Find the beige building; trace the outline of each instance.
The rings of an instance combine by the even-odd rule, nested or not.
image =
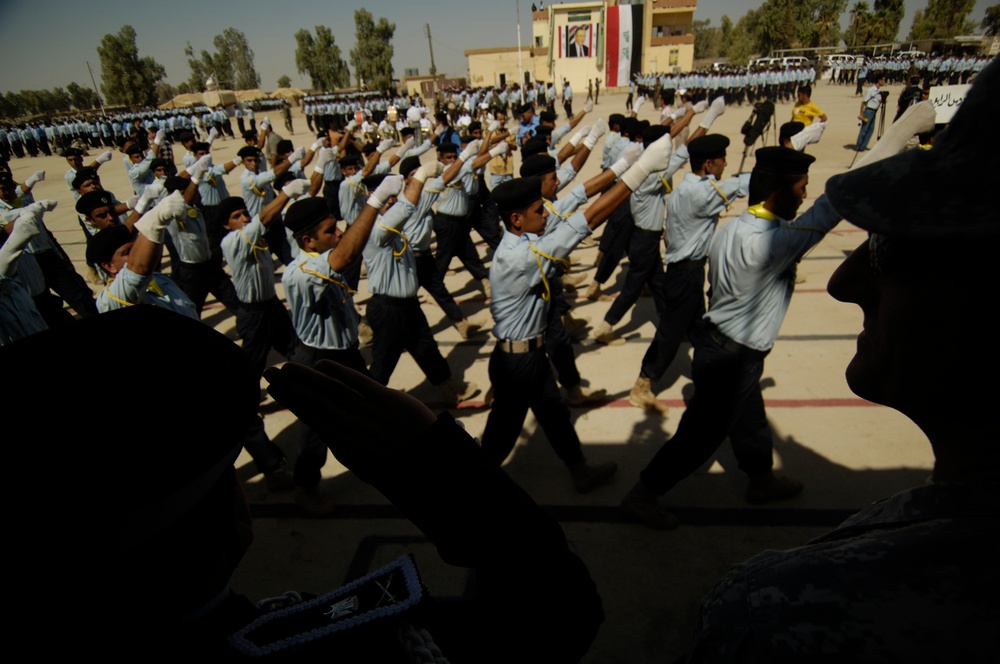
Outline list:
[[[578,94],[586,90],[589,82],[598,79],[605,88],[613,81],[625,86],[617,72],[682,72],[692,70],[694,57],[693,23],[697,0],[650,0],[629,3],[610,0],[597,2],[576,2],[553,5],[532,13],[532,39],[519,50],[516,46],[466,50],[470,84],[474,86],[496,86],[517,81],[526,81],[560,82],[567,79]],[[633,29],[623,26],[614,34],[615,19],[609,15],[616,12],[628,12]],[[626,55],[632,58],[629,63],[618,63]]]

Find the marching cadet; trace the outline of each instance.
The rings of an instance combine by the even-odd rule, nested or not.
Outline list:
[[[55,208],[55,201],[40,201],[14,211],[17,215],[4,216],[0,222],[0,273],[0,347],[47,329],[48,325],[36,306],[31,281],[38,282],[37,266],[33,268],[27,264],[31,255],[23,252],[30,239],[43,231],[38,221],[45,212]],[[40,285],[44,289],[44,278]]]

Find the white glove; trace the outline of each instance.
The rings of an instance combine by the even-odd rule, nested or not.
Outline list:
[[[403,176],[399,175],[389,175],[383,179],[382,183],[372,192],[367,200],[366,204],[379,210],[383,207],[390,198],[399,195],[403,188],[404,182]]]
[[[163,244],[167,226],[173,220],[180,217],[185,213],[187,206],[180,191],[175,191],[161,201],[147,213],[142,216],[135,224],[136,229],[154,243]]]
[[[44,180],[46,174],[45,170],[36,171],[25,180],[25,185],[31,189],[37,182]]]
[[[165,190],[161,181],[156,181],[146,186],[140,196],[139,200],[134,209],[140,214],[144,213],[151,202],[156,201]]]
[[[327,146],[328,141],[326,137],[316,140],[310,147],[310,151],[315,152],[322,148]]]
[[[497,120],[493,120],[487,127],[487,132],[491,133],[496,131],[500,128],[500,124]]]
[[[137,194],[127,199],[126,204],[126,210],[134,210],[136,206],[140,199],[140,195]]]
[[[351,119],[345,128],[345,130],[348,134],[352,132],[357,128],[358,124],[356,120]]]
[[[506,141],[502,141],[488,151],[491,157],[495,157],[504,155],[508,153],[509,145]]]
[[[871,151],[858,161],[854,168],[859,168],[899,153],[903,149],[910,138],[916,134],[931,131],[935,123],[935,111],[933,105],[930,101],[924,101],[910,106],[887,130]]]
[[[667,168],[672,150],[672,140],[670,135],[666,134],[646,148],[642,154],[620,179],[633,192],[637,190],[651,173],[663,170]]]
[[[419,167],[414,172],[412,176],[415,179],[420,182],[426,182],[426,179],[438,177],[444,172],[444,165],[440,162],[435,160]]]
[[[165,129],[159,129],[156,133],[153,141],[157,146],[161,146],[165,144]]]
[[[191,182],[199,184],[203,175],[211,165],[211,155],[205,155],[197,160],[188,170]]]
[[[610,168],[615,174],[619,178],[635,163],[643,151],[641,143],[631,142],[628,146],[622,150],[618,159]]]
[[[293,151],[287,158],[290,163],[294,163],[303,159],[305,154],[305,148],[300,146]]]
[[[708,104],[707,100],[702,100],[693,105],[694,114],[698,114],[704,112],[708,108]]]
[[[434,129],[433,133],[436,137],[441,135],[445,132],[445,127],[442,125],[437,125]]]
[[[583,125],[571,137],[569,143],[575,147],[588,135],[591,129],[592,125]]]
[[[479,151],[481,144],[481,140],[472,140],[460,154],[458,158],[465,163],[476,156]]]
[[[723,96],[719,96],[713,101],[699,126],[703,128],[707,131],[718,117],[725,113],[725,101]]]
[[[35,202],[25,207],[24,211],[39,218],[46,212],[54,210],[58,203],[56,200],[50,199],[44,199]]]
[[[212,127],[208,134],[207,142],[210,147],[214,141],[218,136],[218,130],[214,127]]]
[[[609,129],[607,122],[601,117],[591,129],[589,135],[584,139],[583,144],[588,149],[593,150],[597,142]]]
[[[109,150],[104,152],[97,156],[95,161],[99,164],[103,164],[109,162],[113,157],[113,152]]]
[[[633,113],[637,115],[640,109],[646,101],[646,96],[640,96],[636,102],[633,107]]]
[[[282,187],[282,192],[287,195],[291,199],[296,199],[300,197],[308,191],[310,186],[310,181],[299,178],[291,181]]]
[[[673,111],[670,116],[675,122],[680,119],[684,117],[687,113],[687,107],[682,106]]]
[[[333,159],[333,150],[327,147],[323,147],[319,150],[313,170],[316,173],[323,173],[327,164]]]
[[[593,101],[587,101],[584,106],[584,112],[589,113],[593,111],[594,105]]]
[[[231,162],[235,165],[233,166],[238,166],[242,164],[243,158],[237,155]]]
[[[46,211],[52,211],[57,207],[58,203],[56,200],[50,199],[43,199],[36,202]]]
[[[262,130],[266,130],[270,128],[271,124],[268,116],[265,116],[262,121],[261,126]]]
[[[390,149],[395,145],[395,140],[391,138],[387,138],[380,142],[376,148],[377,151],[381,154],[383,154]]]

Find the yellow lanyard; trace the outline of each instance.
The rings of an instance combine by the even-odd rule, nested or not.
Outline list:
[[[400,231],[394,228],[388,227],[382,224],[381,221],[377,221],[377,225],[387,231],[394,233],[402,238],[403,242],[402,248],[397,251],[394,247],[393,250],[393,255],[394,259],[399,260],[404,253],[405,253],[408,246],[408,237]]]
[[[350,296],[357,292],[342,282],[333,278],[310,269],[306,268],[304,262],[299,264],[299,269],[304,273],[315,276],[323,280],[338,286],[347,293],[342,299],[340,304],[344,304]],[[319,254],[314,252],[305,252],[307,256],[314,257],[319,256]]]
[[[723,200],[725,204],[725,208],[727,212],[732,208],[732,204],[715,181],[713,178],[709,177],[708,180],[712,185]]]
[[[104,289],[109,298],[118,303],[124,306],[133,306],[137,303],[128,302],[119,298],[112,294],[108,287],[114,280],[113,276],[108,282]],[[161,287],[156,283],[155,279],[151,279],[146,290],[162,297],[166,296]],[[154,302],[149,304],[155,306]]]
[[[659,179],[660,179],[664,186],[667,194],[671,193],[672,189],[670,185],[668,179],[664,178],[662,174],[658,174]]]
[[[529,240],[528,243],[530,249],[535,254],[535,258],[541,277],[545,291],[542,295],[542,300],[548,302],[551,298],[551,290],[540,257],[543,257],[555,263],[567,271],[570,269],[570,262],[566,259],[558,258],[547,254],[537,249]]]
[[[771,221],[779,220],[779,217],[770,211],[766,210],[763,203],[749,207],[746,211],[757,217]],[[789,222],[783,227],[794,230],[813,231],[826,234],[827,230],[822,228],[799,225],[794,225],[794,222]]]
[[[261,244],[253,244],[247,237],[241,228],[239,232],[241,236],[247,244],[251,246],[251,250],[255,260],[260,265],[260,260],[257,256],[257,251],[265,251],[269,250],[269,245],[261,238]]]

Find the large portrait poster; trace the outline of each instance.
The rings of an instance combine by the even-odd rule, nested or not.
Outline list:
[[[565,58],[588,57],[596,57],[596,34],[592,23],[585,24],[572,24],[564,26],[559,33],[560,41],[559,56]]]

